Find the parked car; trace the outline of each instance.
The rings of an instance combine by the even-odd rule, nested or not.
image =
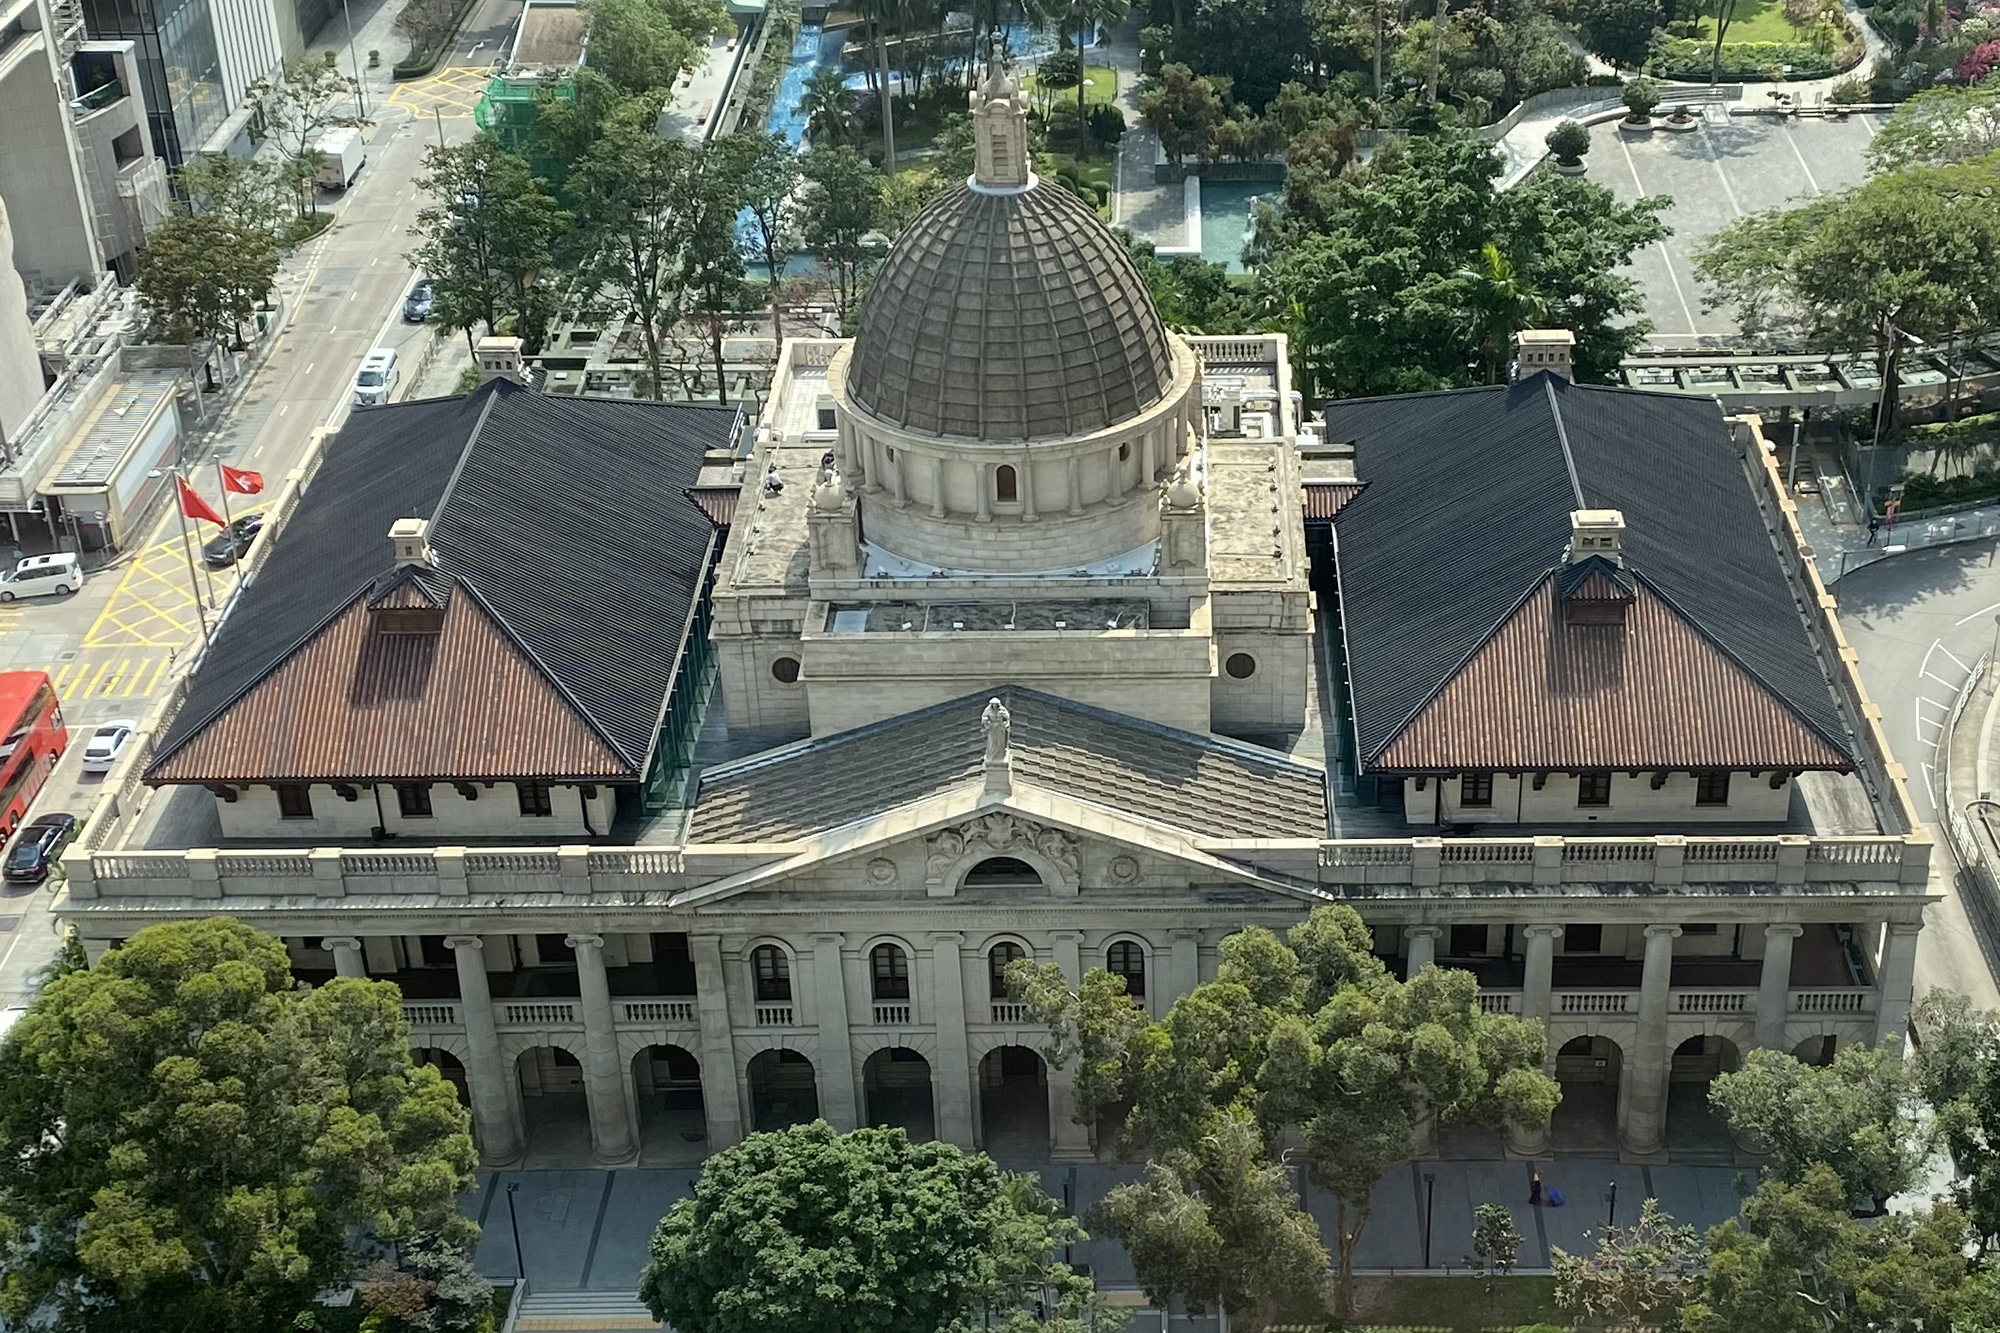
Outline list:
[[[203,548],[203,556],[206,564],[214,568],[224,568],[233,564],[247,553],[263,525],[263,515],[251,514],[234,520],[225,531],[209,541]]]
[[[406,297],[403,309],[403,318],[407,323],[421,323],[428,319],[434,308],[434,295],[432,285],[428,279],[422,279],[415,284]]]
[[[377,348],[368,353],[353,384],[353,400],[358,405],[372,405],[386,403],[399,375],[396,352],[392,349]]]
[[[22,558],[14,569],[0,576],[0,602],[10,602],[20,598],[48,595],[65,595],[80,591],[84,582],[84,575],[77,554],[66,552]]]
[[[94,731],[87,745],[82,762],[82,772],[87,775],[108,773],[136,732],[139,723],[129,719],[120,719],[101,724]]]
[[[6,856],[0,875],[10,884],[37,884],[46,880],[51,866],[74,837],[78,826],[77,817],[64,811],[38,816],[20,830]]]

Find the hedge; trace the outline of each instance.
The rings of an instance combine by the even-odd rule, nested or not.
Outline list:
[[[1807,42],[1725,42],[1722,47],[1718,79],[1727,82],[1763,81],[1768,79],[1807,80],[1828,77],[1853,67],[1862,57],[1862,43],[1853,42],[1828,54]],[[1649,71],[1665,80],[1705,82],[1711,77],[1712,44],[1704,40],[1677,38],[1663,41]],[[1792,66],[1788,73],[1776,73],[1786,65]]]
[[[427,50],[419,51],[413,50],[401,61],[392,66],[392,79],[398,82],[426,77],[433,71],[449,51],[476,0],[462,0],[450,24]]]

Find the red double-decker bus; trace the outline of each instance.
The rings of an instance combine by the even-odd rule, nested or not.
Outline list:
[[[68,735],[60,706],[48,675],[42,671],[0,672],[0,723],[5,725],[5,740],[0,742],[0,840],[11,836],[23,821],[25,814],[67,747]]]

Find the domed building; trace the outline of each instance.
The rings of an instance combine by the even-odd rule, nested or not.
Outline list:
[[[1088,203],[1032,171],[1026,94],[997,62],[971,96],[977,169],[923,211],[897,239],[871,284],[854,340],[791,340],[783,350],[715,597],[715,642],[730,736],[748,745],[827,735],[1009,683],[1198,732],[1273,737],[1296,733],[1305,720],[1311,618],[1295,438],[1297,411],[1282,337],[1189,338],[1167,328],[1128,252]]]

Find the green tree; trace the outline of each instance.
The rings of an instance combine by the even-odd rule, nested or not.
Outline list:
[[[1895,1042],[1875,1047],[1852,1045],[1841,1048],[1829,1066],[1808,1065],[1783,1052],[1765,1049],[1751,1051],[1739,1071],[1719,1075],[1711,1085],[1710,1104],[1736,1129],[1754,1133],[1768,1143],[1779,1178],[1799,1182],[1817,1167],[1829,1167],[1845,1186],[1850,1204],[1872,1203],[1879,1209],[1890,1196],[1912,1187],[1927,1152],[1925,1138],[1915,1117],[1908,1069]]]
[[[1517,1263],[1519,1248],[1525,1242],[1513,1221],[1512,1214],[1506,1206],[1498,1203],[1483,1203],[1475,1208],[1470,1265],[1486,1276],[1488,1293],[1493,1290],[1493,1279],[1509,1275]]]
[[[680,75],[697,62],[705,37],[728,21],[720,0],[686,0],[673,12],[658,0],[586,0],[589,65],[622,92],[632,96],[671,88]]]
[[[419,243],[411,258],[433,281],[436,319],[445,327],[465,330],[470,346],[472,329],[482,323],[492,332],[510,320],[530,353],[539,349],[559,303],[554,245],[569,232],[574,218],[558,206],[545,181],[535,177],[525,160],[503,149],[492,136],[480,135],[460,146],[428,148],[418,187],[432,198],[411,230]]]
[[[1269,1160],[1256,1124],[1244,1113],[1232,1107],[1216,1117],[1212,1129],[1185,1147],[1171,1147],[1148,1163],[1142,1181],[1114,1187],[1092,1213],[1093,1223],[1121,1242],[1150,1301],[1164,1309],[1176,1296],[1188,1305],[1215,1306],[1227,1313],[1230,1327],[1259,1327],[1286,1317],[1311,1320],[1323,1315],[1328,1256],[1312,1218],[1299,1208],[1283,1166]]]
[[[1680,1313],[1685,1333],[1913,1333],[1950,1327],[1969,1265],[1961,1251],[1967,1234],[1964,1217],[1949,1203],[1916,1214],[1885,1217],[1864,1225],[1849,1214],[1846,1186],[1830,1168],[1818,1164],[1794,1182],[1771,1178],[1746,1202],[1740,1219],[1728,1219],[1709,1232],[1707,1262]]]
[[[344,978],[314,989],[295,983],[283,944],[225,916],[145,928],[90,969],[53,980],[0,1045],[0,1242],[6,1275],[0,1306],[9,1322],[101,1331],[208,1327],[238,1333],[268,1330],[362,1269],[361,1230],[384,1242],[431,1236],[461,1249],[475,1229],[457,1213],[457,1195],[473,1185],[475,1160],[466,1112],[433,1067],[412,1065],[398,989],[389,983]]]
[[[1550,306],[1544,297],[1529,284],[1509,258],[1492,242],[1485,243],[1474,263],[1456,274],[1465,297],[1464,335],[1479,352],[1481,384],[1499,384],[1512,351],[1514,337],[1519,331],[1542,324]]]
[[[689,172],[674,210],[680,230],[672,279],[684,294],[689,312],[701,328],[709,345],[718,403],[728,401],[723,351],[725,336],[741,301],[744,275],[743,257],[735,235],[735,221],[744,204],[742,172],[748,162],[726,139],[709,141],[693,151]]]
[[[858,136],[858,120],[855,95],[846,85],[842,70],[832,66],[824,66],[815,70],[805,82],[796,111],[805,119],[807,135],[815,145],[834,145],[854,142]]]
[[[869,254],[864,240],[876,226],[884,178],[855,147],[844,145],[815,147],[802,157],[801,231],[805,245],[812,250],[835,276],[837,308],[843,322],[858,293],[861,270]]]
[[[684,1333],[973,1333],[990,1313],[997,1326],[1025,1333],[1035,1301],[1043,1300],[1067,1330],[1096,1312],[1090,1281],[1053,1257],[1086,1237],[1029,1178],[1005,1176],[984,1154],[967,1154],[944,1142],[911,1143],[901,1129],[868,1128],[838,1135],[822,1121],[776,1133],[758,1134],[706,1161],[692,1197],[675,1203],[654,1233],[638,1293],[655,1317]]]
[[[1179,164],[1188,156],[1207,157],[1213,133],[1226,119],[1225,101],[1209,78],[1196,75],[1188,65],[1171,63],[1164,66],[1158,79],[1143,91],[1140,104],[1141,117],[1153,128],[1170,162]]]
[[[175,175],[186,197],[189,211],[200,214],[219,214],[245,226],[260,227],[277,234],[285,225],[291,210],[290,190],[280,167],[267,159],[242,157],[231,154],[202,154],[186,160]]]
[[[781,135],[754,136],[738,134],[723,141],[739,158],[735,173],[740,181],[743,206],[749,210],[754,226],[756,257],[764,263],[768,277],[774,336],[781,344],[784,335],[780,299],[784,267],[800,243],[796,223],[796,196],[800,181],[798,155]]]
[[[1935,1128],[1961,1174],[1954,1191],[1983,1247],[1990,1248],[2000,1233],[2000,1021],[1991,1013],[1975,1010],[1963,994],[1934,989],[1916,1006],[1912,1016],[1918,1038],[1911,1070],[1917,1091],[1933,1111]]]
[[[1573,166],[1578,165],[1591,146],[1591,138],[1588,129],[1575,120],[1563,120],[1545,138],[1545,144],[1561,165]]]
[[[1671,1326],[1692,1282],[1700,1276],[1706,1252],[1693,1227],[1674,1224],[1654,1198],[1646,1198],[1636,1224],[1603,1228],[1594,1254],[1579,1256],[1554,1247],[1550,1257],[1556,1282],[1555,1303],[1576,1322],[1635,1332]]]
[[[268,226],[223,212],[195,214],[175,213],[148,236],[135,283],[158,337],[167,342],[240,341],[240,325],[251,317],[274,283],[280,260],[279,245]]]
[[[1696,0],[1693,9],[1696,14],[1705,14],[1713,24],[1713,34],[1711,46],[1711,88],[1719,83],[1721,51],[1738,9],[1739,0]]]
[[[1897,107],[1867,147],[1870,169],[1881,174],[1917,165],[1940,166],[1975,160],[2000,151],[2000,79],[1988,78],[1975,85],[1946,85],[1922,90]]]
[[[1581,39],[1589,50],[1615,65],[1636,70],[1647,60],[1655,35],[1664,25],[1667,17],[1659,0],[1584,0],[1572,10],[1577,20]]]
[[[1131,10],[1131,0],[1067,0],[1065,8],[1067,26],[1075,32],[1078,61],[1077,104],[1077,123],[1079,144],[1087,144],[1088,134],[1086,110],[1088,80],[1083,58],[1088,37],[1098,28],[1116,28],[1124,23]]]
[[[339,72],[332,51],[304,55],[285,66],[275,78],[262,79],[250,87],[250,99],[257,125],[277,148],[284,162],[284,174],[293,191],[298,213],[302,216],[316,206],[315,180],[320,156],[316,148],[321,135],[332,128],[365,126],[369,122],[359,113],[360,91],[357,81]]]
[[[687,232],[676,210],[689,191],[693,152],[681,139],[656,133],[657,100],[634,97],[613,111],[597,141],[570,174],[569,186],[593,262],[588,280],[591,287],[607,291],[641,332],[652,397],[663,397],[662,340],[679,318],[679,288],[673,271]]]

